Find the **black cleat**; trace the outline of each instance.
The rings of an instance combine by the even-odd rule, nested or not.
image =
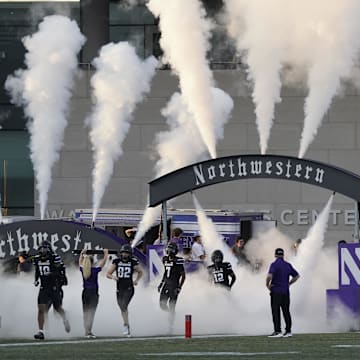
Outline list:
[[[86,334],[86,338],[91,339],[95,339],[96,338],[96,334],[95,336],[92,332],[90,332]]]
[[[34,338],[37,340],[44,340],[45,338],[44,333],[40,331],[38,333],[34,335]]]
[[[272,338],[278,338],[283,337],[283,334],[280,332],[273,332],[272,334],[267,337]]]

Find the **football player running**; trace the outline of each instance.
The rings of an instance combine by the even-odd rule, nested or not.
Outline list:
[[[222,286],[229,290],[234,284],[236,280],[236,276],[234,272],[230,263],[223,261],[223,254],[221,250],[216,250],[212,253],[211,260],[214,263],[207,267],[209,274],[210,280],[216,285]]]
[[[61,305],[63,304],[63,300],[64,294],[62,287],[68,285],[68,280],[66,274],[66,269],[65,265],[60,256],[53,251],[50,241],[44,240],[41,244],[41,246],[47,247],[54,257],[54,262],[58,264],[57,269],[58,267],[58,276],[57,281],[59,286]],[[46,316],[50,309],[51,309],[52,303],[53,302],[49,301],[46,306]]]
[[[52,304],[55,310],[62,318],[66,332],[70,332],[70,325],[62,305],[62,293],[61,286],[63,285],[64,275],[64,265],[59,255],[53,253],[47,243],[40,245],[38,253],[34,258],[35,274],[35,280],[34,285],[37,286],[40,284],[40,288],[38,296],[38,323],[39,329],[38,333],[34,335],[34,338],[38,340],[45,340],[44,330],[45,316],[49,307],[49,304]]]
[[[171,331],[174,322],[175,314],[175,308],[178,296],[184,283],[186,277],[185,273],[184,264],[184,258],[176,256],[178,252],[178,244],[170,242],[166,248],[166,254],[162,260],[164,267],[164,273],[161,282],[158,287],[158,291],[160,292],[160,307],[161,309],[169,312],[170,329]]]
[[[115,280],[117,284],[117,302],[120,308],[124,324],[124,328],[123,335],[130,337],[130,330],[129,321],[128,306],[134,294],[134,288],[138,283],[143,273],[139,265],[139,261],[132,253],[132,247],[128,244],[124,244],[120,249],[118,258],[114,259],[107,273],[107,278]],[[136,275],[135,279],[132,278],[135,273]]]

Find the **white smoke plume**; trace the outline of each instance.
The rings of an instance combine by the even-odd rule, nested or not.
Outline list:
[[[160,157],[155,166],[156,170],[156,176],[158,177],[175,170],[195,162],[207,159],[206,148],[202,140],[189,107],[182,94],[175,93],[170,100],[166,107],[163,109],[162,114],[167,120],[169,127],[169,131],[161,132],[157,135],[157,142],[156,149]],[[214,115],[215,141],[216,143],[224,137],[224,127],[228,120],[233,107],[233,102],[230,96],[219,88],[211,88],[211,99],[214,109]]]
[[[331,195],[327,203],[318,216],[315,222],[309,230],[307,235],[298,248],[297,254],[293,261],[294,266],[300,274],[301,278],[305,278],[306,281],[299,281],[299,284],[297,288],[298,296],[297,301],[304,308],[307,302],[307,298],[311,287],[311,281],[316,277],[319,270],[318,264],[318,260],[324,246],[326,230],[328,226],[328,221],[334,196],[335,195]]]
[[[212,158],[216,158],[216,130],[214,129],[215,117],[215,110],[212,100],[211,87],[213,84],[212,74],[209,68],[206,56],[209,46],[209,39],[212,27],[210,20],[206,19],[206,14],[204,8],[199,0],[174,0],[170,1],[156,0],[150,0],[147,5],[150,10],[156,17],[160,17],[159,27],[162,33],[160,43],[165,55],[165,61],[168,62],[179,77],[181,92],[190,112],[193,116],[201,137],[207,148]]]
[[[259,133],[261,154],[266,154],[270,132],[274,118],[274,113],[275,103],[281,102],[280,93],[281,88],[280,73],[282,63],[284,48],[283,29],[276,23],[280,20],[279,16],[279,7],[273,4],[269,6],[258,0],[253,1],[239,0],[226,0],[227,11],[229,20],[228,29],[231,36],[235,39],[237,48],[239,52],[246,54],[245,59],[248,65],[248,78],[253,84],[253,88],[252,97],[255,104],[255,109],[257,128]]]
[[[359,60],[358,60],[355,66],[352,68],[350,77],[349,81],[351,81],[351,83],[358,91],[360,88],[360,67]]]
[[[305,104],[305,117],[298,156],[302,158],[305,154],[309,146],[314,139],[321,124],[323,117],[330,106],[333,98],[340,89],[341,80],[349,77],[359,55],[360,43],[360,24],[358,20],[360,15],[360,3],[356,0],[339,1],[324,2],[321,14],[317,14],[316,18],[308,26],[312,26],[312,32],[317,44],[316,49],[312,49],[311,63],[308,76],[308,84],[309,92]]]
[[[196,211],[202,243],[205,249],[207,260],[210,264],[211,260],[211,255],[214,250],[220,250],[224,253],[224,258],[234,266],[237,264],[236,259],[231,252],[229,247],[226,243],[221,235],[217,231],[215,226],[210,218],[208,218],[204,210],[200,204],[198,200],[194,194],[192,194],[194,204]]]
[[[155,166],[157,178],[168,173],[189,165],[192,163],[207,159],[206,147],[203,142],[187,103],[181,94],[175,93],[162,111],[162,115],[166,118],[170,130],[158,133],[156,140],[156,149],[159,155],[159,159]],[[216,131],[216,141],[223,138],[224,125],[228,120],[233,107],[233,102],[229,95],[217,88],[212,88],[211,91],[215,112],[214,113],[214,124]],[[146,208],[142,219],[139,225],[133,244],[134,247],[144,235],[149,228],[153,225],[159,217],[161,211],[160,206],[153,208]]]
[[[73,84],[73,80],[77,67],[77,55],[85,41],[84,37],[80,32],[77,23],[63,16],[55,15],[46,17],[40,24],[38,32],[22,39],[27,52],[25,58],[26,70],[20,69],[8,77],[4,86],[11,95],[12,102],[24,107],[25,115],[29,119],[27,124],[30,134],[30,143],[31,157],[35,173],[36,185],[39,195],[41,220],[44,218],[51,181],[51,173],[52,167],[59,157],[59,152],[62,146],[64,130],[67,124],[66,117]]]
[[[260,234],[256,237],[247,242],[245,248],[245,252],[247,257],[252,264],[263,265],[267,265],[271,263],[274,259],[274,252],[276,248],[283,248],[286,256],[291,258],[292,254],[292,241],[289,237],[282,233],[276,228],[272,228],[265,232]]]
[[[137,56],[134,48],[126,42],[121,42],[116,44],[112,43],[106,45],[101,48],[99,56],[93,61],[96,71],[90,82],[93,90],[94,108],[89,120],[91,128],[90,137],[94,153],[93,186],[93,221],[94,221],[107,185],[112,175],[115,161],[123,154],[122,144],[129,130],[132,114],[136,106],[150,89],[150,83],[154,75],[157,62],[153,55],[144,61]]]
[[[247,248],[252,242],[260,241],[264,246],[258,248],[258,257],[268,259],[257,272],[241,267],[233,267],[238,279],[230,292],[211,286],[202,272],[187,273],[186,280],[177,302],[174,334],[184,335],[184,314],[192,314],[193,335],[214,334],[264,335],[272,333],[272,324],[269,293],[265,286],[265,278],[270,264],[274,259],[274,249],[280,245],[286,249],[291,247],[292,239],[288,239],[288,244],[284,243],[285,236],[277,231],[270,234],[264,234],[247,242]],[[305,273],[291,288],[291,309],[294,333],[324,333],[336,331],[348,331],[356,321],[342,306],[337,307],[338,316],[333,323],[329,323],[326,314],[326,301],[324,289],[337,287],[337,257],[336,248],[327,248],[322,250],[318,257],[316,275],[312,274],[310,278]],[[0,307],[2,311],[2,323],[0,334],[2,338],[32,338],[37,329],[37,308],[36,301],[38,289],[33,286],[33,274],[21,274],[15,277],[0,273],[0,280],[3,291],[0,300]],[[162,275],[162,271],[157,279],[148,285],[144,277],[135,289],[135,294],[129,306],[130,324],[133,336],[168,335],[167,314],[161,311],[159,305],[159,295],[156,288]],[[82,283],[80,271],[76,268],[68,268],[67,273],[70,284],[64,288],[64,307],[68,314],[72,329],[70,334],[65,333],[61,320],[53,315],[51,309],[45,329],[45,335],[47,339],[63,338],[68,339],[84,336],[81,299]],[[104,277],[110,264],[110,260],[99,276],[99,289],[100,299],[94,322],[93,332],[98,336],[119,336],[122,328],[122,320],[116,300],[116,283]],[[306,305],[309,311],[304,312],[301,305],[297,306],[297,299],[302,297],[297,291],[302,282],[309,281],[308,300]]]
[[[284,0],[275,0],[264,2],[260,0],[226,0],[229,33],[236,41],[238,51],[243,54],[249,68],[249,78],[254,82],[253,97],[260,140],[261,153],[265,153],[271,127],[274,117],[274,104],[280,101],[280,90],[281,86],[280,73],[284,66],[299,69],[298,73],[305,71],[308,90],[308,94],[304,107],[305,117],[299,153],[299,157],[303,157],[308,147],[314,139],[323,117],[340,87],[340,82],[349,77],[359,55],[360,41],[360,25],[358,21],[360,13],[360,3],[356,0],[347,0],[343,1],[329,0],[291,2]]]

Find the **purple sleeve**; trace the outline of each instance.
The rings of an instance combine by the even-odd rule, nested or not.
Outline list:
[[[297,271],[292,267],[292,266],[291,264],[291,270],[290,275],[293,277],[295,277],[299,275]]]
[[[268,273],[271,274],[273,274],[275,272],[275,268],[274,263],[272,263],[269,268],[269,269]]]
[[[94,270],[97,274],[98,273],[103,269],[100,267],[95,267]]]

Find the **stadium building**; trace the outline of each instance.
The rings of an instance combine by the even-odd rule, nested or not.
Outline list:
[[[92,109],[92,91],[90,81],[95,69],[91,64],[101,47],[109,42],[128,41],[134,46],[139,57],[144,59],[151,55],[161,57],[159,22],[144,4],[131,5],[121,0],[75,0],[54,2],[28,1],[0,1],[0,67],[1,85],[5,82],[7,76],[23,66],[25,50],[21,40],[23,36],[34,33],[43,17],[50,14],[64,14],[77,21],[82,32],[87,39],[79,57],[79,73],[72,98],[64,140],[59,160],[53,169],[47,209],[47,217],[58,217],[69,216],[75,209],[92,207],[92,184],[93,154],[89,136],[89,129],[84,124]],[[126,209],[143,209],[147,203],[148,182],[154,178],[157,155],[155,148],[156,134],[169,128],[161,112],[174,93],[179,90],[179,77],[171,71],[169,64],[163,63],[157,70],[151,85],[151,90],[136,108],[130,128],[123,145],[123,154],[116,163],[113,175],[101,203],[101,208]],[[295,239],[304,237],[310,226],[329,198],[331,192],[316,186],[278,179],[249,179],[218,184],[197,190],[196,195],[204,209],[223,209],[265,213],[269,218],[276,219],[278,228]],[[217,157],[246,154],[260,154],[259,137],[256,126],[251,84],[247,78],[247,67],[226,34],[220,13],[224,3],[220,0],[202,0],[207,13],[217,24],[208,54],[210,67],[217,86],[231,96],[234,106],[229,120],[224,128],[224,138],[216,145]],[[0,89],[0,122],[1,194],[3,214],[14,215],[39,215],[39,206],[29,148],[29,137],[23,110],[11,104],[9,96],[2,85]],[[343,84],[340,94],[335,97],[312,144],[306,154],[305,158],[333,165],[360,174],[360,106],[359,89],[354,81]],[[267,154],[297,156],[304,119],[304,103],[308,92],[305,86],[284,85],[281,91],[281,102],[276,104],[274,124],[271,132]],[[335,243],[341,239],[353,242],[356,210],[352,199],[336,193],[329,223],[326,243]],[[172,206],[179,209],[194,207],[190,194],[185,194],[173,201]]]

